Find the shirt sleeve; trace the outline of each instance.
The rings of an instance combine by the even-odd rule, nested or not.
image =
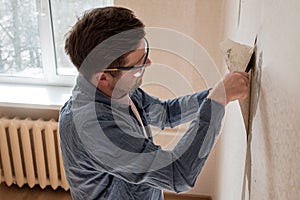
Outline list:
[[[160,148],[160,146],[154,144],[151,140],[138,136],[138,129],[132,124],[130,119],[124,120],[122,115],[117,112],[113,115],[113,121],[110,117],[98,116],[98,120],[89,120],[81,126],[81,139],[88,153],[90,161],[93,167],[101,171],[107,172],[128,182],[136,184],[144,184],[177,192],[187,191],[194,186],[196,179],[202,168],[215,142],[216,137],[220,131],[221,123],[224,113],[224,107],[216,102],[209,99],[203,99],[201,104],[196,111],[195,117],[186,133],[173,150],[167,151]]]
[[[208,94],[210,90],[206,90],[189,95],[167,100],[161,100],[148,94],[141,89],[138,89],[133,95],[133,99],[137,105],[140,109],[141,114],[145,119],[147,125],[149,124],[163,129],[166,127],[174,127],[183,123],[190,121],[195,118],[200,105],[204,101]]]

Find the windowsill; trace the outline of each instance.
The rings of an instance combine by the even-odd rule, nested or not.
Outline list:
[[[51,86],[31,85],[8,84],[0,83],[0,107],[8,107],[29,108],[55,110],[59,110],[62,105],[68,100],[71,94],[72,87]]]

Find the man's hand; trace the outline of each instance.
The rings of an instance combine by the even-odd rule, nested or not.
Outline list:
[[[225,106],[231,101],[245,99],[248,95],[248,89],[250,84],[249,81],[249,74],[245,72],[241,72],[235,71],[226,75],[221,81],[217,83],[213,89],[210,92],[207,98],[211,99],[220,103]]]

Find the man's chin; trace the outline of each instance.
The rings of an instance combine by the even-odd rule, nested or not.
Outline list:
[[[140,87],[142,83],[142,79],[139,79],[135,84],[135,85],[130,88],[122,89],[121,88],[117,89],[115,87],[113,94],[112,92],[112,97],[117,99],[120,98],[121,98],[127,95],[128,94],[132,93],[133,91]]]
[[[139,87],[134,87],[136,88],[133,88],[129,90],[119,90],[112,93],[112,98],[118,99],[122,98],[127,95],[131,93]]]

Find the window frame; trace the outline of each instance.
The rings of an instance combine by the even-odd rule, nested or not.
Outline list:
[[[38,15],[38,22],[40,38],[42,56],[43,78],[24,77],[11,75],[5,75],[0,74],[0,83],[28,84],[41,85],[64,86],[73,86],[76,75],[57,75],[57,66],[55,48],[54,32],[51,13],[51,0],[36,0],[37,9]],[[106,6],[114,5],[114,0],[103,0],[106,4]]]

